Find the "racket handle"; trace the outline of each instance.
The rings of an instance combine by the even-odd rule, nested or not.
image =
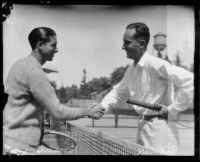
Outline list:
[[[139,106],[153,110],[158,111],[162,108],[162,107],[156,104],[152,104],[148,103],[133,99],[128,99],[126,102],[130,104],[136,105]]]

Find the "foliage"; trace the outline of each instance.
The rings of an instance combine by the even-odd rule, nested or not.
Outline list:
[[[120,67],[115,69],[111,74],[111,84],[114,85],[118,83],[123,77],[125,72],[128,67],[128,65],[124,67],[122,66]]]
[[[169,59],[167,54],[166,53],[164,60],[168,61],[170,64],[171,62]]]
[[[176,66],[180,66],[181,68],[182,64],[182,60],[180,58],[178,50],[177,53],[175,56],[175,60],[173,61]]]
[[[85,84],[81,84],[80,87],[79,95],[80,99],[90,99],[91,97],[89,86],[86,82]]]
[[[57,95],[61,103],[66,103],[68,101],[66,97],[67,94],[66,93],[65,87],[62,85],[57,92]]]
[[[80,99],[90,99],[91,97],[90,93],[90,89],[88,83],[86,83],[86,69],[83,69],[83,75],[82,80],[80,86],[79,95]]]
[[[75,85],[70,86],[72,87],[66,87],[66,94],[67,100],[69,100],[73,98],[79,98],[79,90],[77,86]]]
[[[98,78],[93,78],[90,82],[89,80],[88,85],[91,93],[92,92],[98,91],[100,92],[105,90],[111,87],[111,83],[109,78],[105,77],[102,77]]]

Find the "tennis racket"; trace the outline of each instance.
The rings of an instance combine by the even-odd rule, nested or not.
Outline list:
[[[126,100],[126,103],[135,105],[144,107],[145,108],[151,109],[152,110],[159,111],[162,107],[160,105],[147,103],[145,102],[134,99],[130,99]]]
[[[75,149],[76,145],[76,141],[72,138],[66,134],[64,133],[51,130],[45,130],[44,133],[42,144],[43,145],[48,148],[54,150],[56,150],[64,152],[69,151]]]

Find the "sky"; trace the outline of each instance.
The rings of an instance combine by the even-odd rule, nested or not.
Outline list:
[[[113,70],[121,66],[125,66],[128,64],[132,64],[132,60],[127,59],[125,51],[122,50],[123,36],[126,27],[129,23],[136,22],[144,22],[150,28],[150,40],[147,51],[152,55],[156,55],[157,51],[153,48],[154,40],[154,35],[158,33],[163,33],[167,35],[167,48],[163,51],[163,55],[168,54],[170,60],[174,60],[177,50],[184,65],[190,66],[193,62],[194,56],[194,8],[187,6],[155,5],[149,6],[139,5],[126,7],[99,5],[19,5],[15,5],[8,19],[3,24],[3,80],[4,82],[11,66],[19,59],[25,57],[31,53],[31,49],[28,40],[28,35],[33,28],[43,26],[47,26],[56,31],[58,43],[58,53],[55,54],[53,62],[47,62],[45,66],[50,66],[55,68],[60,72],[48,74],[50,79],[56,81],[58,87],[62,85],[66,86],[70,86],[73,84],[79,86],[83,76],[83,69],[86,69],[86,81],[89,81],[94,78],[105,77],[109,77]]]

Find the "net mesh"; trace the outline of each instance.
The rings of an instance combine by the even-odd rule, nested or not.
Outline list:
[[[137,144],[130,143],[124,140],[111,136],[104,134],[101,132],[96,131],[80,126],[69,123],[67,123],[66,126],[65,133],[66,133],[72,137],[76,142],[75,154],[80,155],[160,155],[160,153],[150,148],[145,147]]]

